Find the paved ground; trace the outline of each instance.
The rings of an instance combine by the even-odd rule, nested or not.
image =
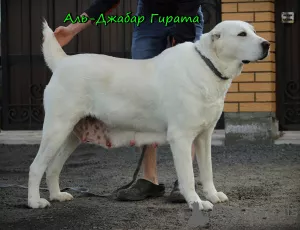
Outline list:
[[[205,214],[209,217],[210,229],[225,230],[258,229],[300,229],[300,145],[276,145],[271,147],[257,146],[240,146],[230,147],[216,146],[212,147],[214,176],[216,187],[227,194],[230,200],[228,203],[215,205],[213,211]],[[33,210],[26,208],[26,202],[27,190],[20,188],[0,188],[0,229],[20,229],[24,230],[31,229],[51,230],[70,229],[187,229],[187,222],[191,215],[186,204],[169,204],[165,199],[171,190],[175,175],[173,161],[168,147],[159,147],[158,164],[160,182],[165,184],[167,190],[164,197],[137,202],[120,202],[104,198],[88,197],[82,197],[79,193],[71,192],[75,197],[73,201],[61,203],[53,203],[50,208],[42,210]],[[64,168],[61,177],[61,186],[82,186],[96,193],[109,193],[118,187],[130,181],[139,157],[133,149],[125,148],[109,151],[94,147],[82,145],[70,158]],[[27,185],[28,169],[38,149],[37,145],[30,146],[20,145],[16,146],[8,145],[0,145],[0,183],[15,183]],[[197,184],[197,190],[202,199],[201,185]],[[48,192],[42,192],[42,197],[48,198]],[[198,170],[195,165],[196,178],[198,182]],[[41,186],[45,186],[44,178]]]

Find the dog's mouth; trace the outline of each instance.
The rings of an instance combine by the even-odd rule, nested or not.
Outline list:
[[[261,58],[260,58],[257,60],[262,60],[266,58],[268,55],[268,51],[266,51],[262,54]],[[244,64],[248,64],[252,61],[248,60],[242,60],[242,63]]]
[[[265,59],[268,55],[268,51],[264,52],[262,56],[259,60],[261,60]]]
[[[242,60],[242,63],[245,64],[249,64],[251,62],[248,60]]]

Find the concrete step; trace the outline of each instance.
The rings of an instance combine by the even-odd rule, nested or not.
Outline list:
[[[42,131],[1,131],[0,134],[0,144],[13,145],[33,145],[40,144],[42,133]],[[213,134],[212,141],[212,145],[219,146],[225,145],[224,144],[225,134],[224,130],[215,130]]]
[[[1,131],[0,134],[0,144],[15,145],[19,145],[23,144],[30,145],[40,144],[41,139],[42,131]],[[281,137],[274,141],[274,144],[278,145],[281,144],[291,144],[300,145],[300,131],[290,131],[286,132],[283,132]],[[213,134],[212,141],[212,145],[217,146],[224,146],[225,132],[224,130],[215,130]]]
[[[280,137],[276,140],[273,142],[278,145],[283,144],[289,144],[300,145],[300,131],[289,131],[285,132],[282,132],[281,137]]]

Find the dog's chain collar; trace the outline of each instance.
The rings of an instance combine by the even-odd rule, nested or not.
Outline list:
[[[212,71],[213,73],[221,79],[224,80],[228,80],[229,78],[223,76],[214,65],[210,60],[203,55],[202,54],[200,51],[200,49],[199,51],[195,45],[195,50],[196,50],[207,65]]]

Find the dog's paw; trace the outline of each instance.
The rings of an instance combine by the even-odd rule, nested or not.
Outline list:
[[[199,208],[199,210],[211,211],[213,208],[213,204],[211,202],[207,201],[198,201],[200,202],[195,202],[189,203],[189,206],[192,211],[195,208]]]
[[[211,202],[207,201],[202,201],[201,204],[202,202],[203,209],[199,209],[201,210],[205,210],[210,211],[213,209],[213,204]]]
[[[63,202],[64,201],[69,201],[73,199],[73,196],[70,194],[66,192],[60,192],[60,193],[53,195],[50,196],[50,200]]]
[[[29,207],[34,209],[43,208],[49,207],[51,206],[49,202],[45,199],[43,198],[39,198],[41,199],[31,199],[28,201],[28,205]]]
[[[228,197],[222,192],[217,192],[213,193],[210,193],[207,195],[205,197],[214,204],[228,201]]]

